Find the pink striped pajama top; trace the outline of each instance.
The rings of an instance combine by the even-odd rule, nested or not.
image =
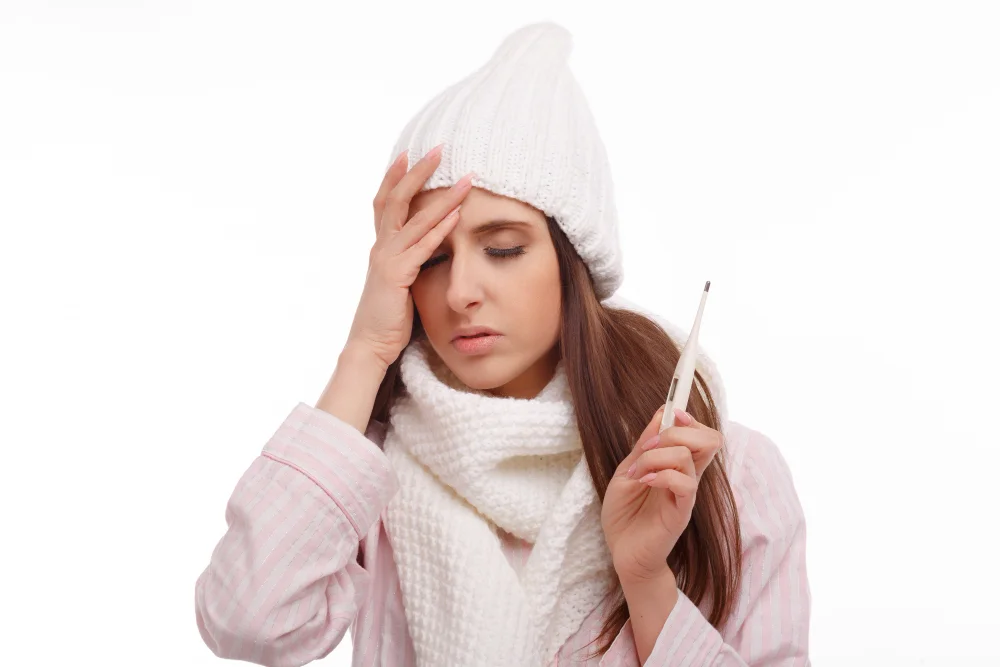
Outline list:
[[[217,656],[277,667],[307,664],[331,653],[350,628],[354,667],[415,667],[415,658],[404,613],[398,575],[382,520],[384,509],[399,486],[381,446],[385,426],[372,421],[365,435],[329,413],[300,402],[289,414],[236,485],[224,512],[228,527],[196,583],[196,621],[203,640]],[[730,420],[726,425],[729,476],[738,506],[743,542],[743,587],[735,612],[718,632],[706,619],[707,605],[701,609],[682,593],[664,625],[646,662],[646,667],[717,666],[791,667],[809,665],[808,637],[811,596],[806,571],[804,518],[788,466],[774,443],[760,433]],[[629,620],[604,656],[585,660],[610,608],[601,604],[559,652],[555,665],[588,665],[592,667],[639,667],[639,661]],[[525,562],[531,545],[506,535],[505,552],[515,570]]]

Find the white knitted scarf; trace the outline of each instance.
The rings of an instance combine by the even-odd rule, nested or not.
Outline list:
[[[383,445],[401,485],[387,507],[386,526],[399,574],[405,612],[419,667],[545,667],[606,595],[616,579],[600,520],[601,506],[583,452],[563,361],[547,386],[533,399],[498,397],[465,387],[422,340],[415,340],[402,353],[400,372],[407,391],[394,404]],[[520,575],[505,558],[494,525],[534,545]],[[707,380],[725,424],[726,412],[724,391],[713,362],[700,351],[695,366]],[[680,346],[687,337],[677,326],[616,296],[605,305],[631,308],[656,320]]]
[[[569,389],[562,361],[548,385],[533,399],[498,397],[464,387],[420,340],[404,350],[400,370],[408,392],[394,403],[383,447],[399,478],[400,488],[387,507],[386,526],[399,573],[405,613],[420,667],[544,666],[550,663],[564,642],[572,636],[613,585],[614,569],[600,523],[600,504],[582,449]],[[520,577],[505,558],[494,525],[534,545]]]

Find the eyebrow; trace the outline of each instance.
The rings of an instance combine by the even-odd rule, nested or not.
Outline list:
[[[533,226],[532,224],[524,221],[503,219],[495,219],[476,226],[471,231],[472,234],[477,235],[486,233],[498,229],[510,227],[525,227],[529,228]]]

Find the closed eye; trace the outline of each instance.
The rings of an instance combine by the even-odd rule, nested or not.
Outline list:
[[[510,248],[496,248],[488,247],[484,249],[485,255],[499,259],[509,259],[526,253],[523,245]],[[433,267],[447,259],[447,255],[440,255],[430,259],[419,268],[422,271]]]

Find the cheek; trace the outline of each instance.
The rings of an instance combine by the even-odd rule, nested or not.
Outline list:
[[[448,284],[446,268],[441,267],[418,277],[410,288],[415,310],[419,315],[423,328],[428,335],[436,337],[450,332],[454,315],[450,307],[447,296]]]
[[[436,318],[434,305],[436,301],[433,292],[433,285],[431,281],[425,280],[419,276],[410,289],[415,309],[418,313],[425,328],[432,328]]]
[[[532,330],[540,335],[544,332],[547,336],[554,328],[558,329],[558,323],[561,316],[561,289],[558,268],[554,257],[548,261],[525,267],[510,278],[509,282],[505,282],[504,289],[508,297],[508,302],[519,312],[519,319]],[[524,294],[530,294],[532,298],[524,298]]]

